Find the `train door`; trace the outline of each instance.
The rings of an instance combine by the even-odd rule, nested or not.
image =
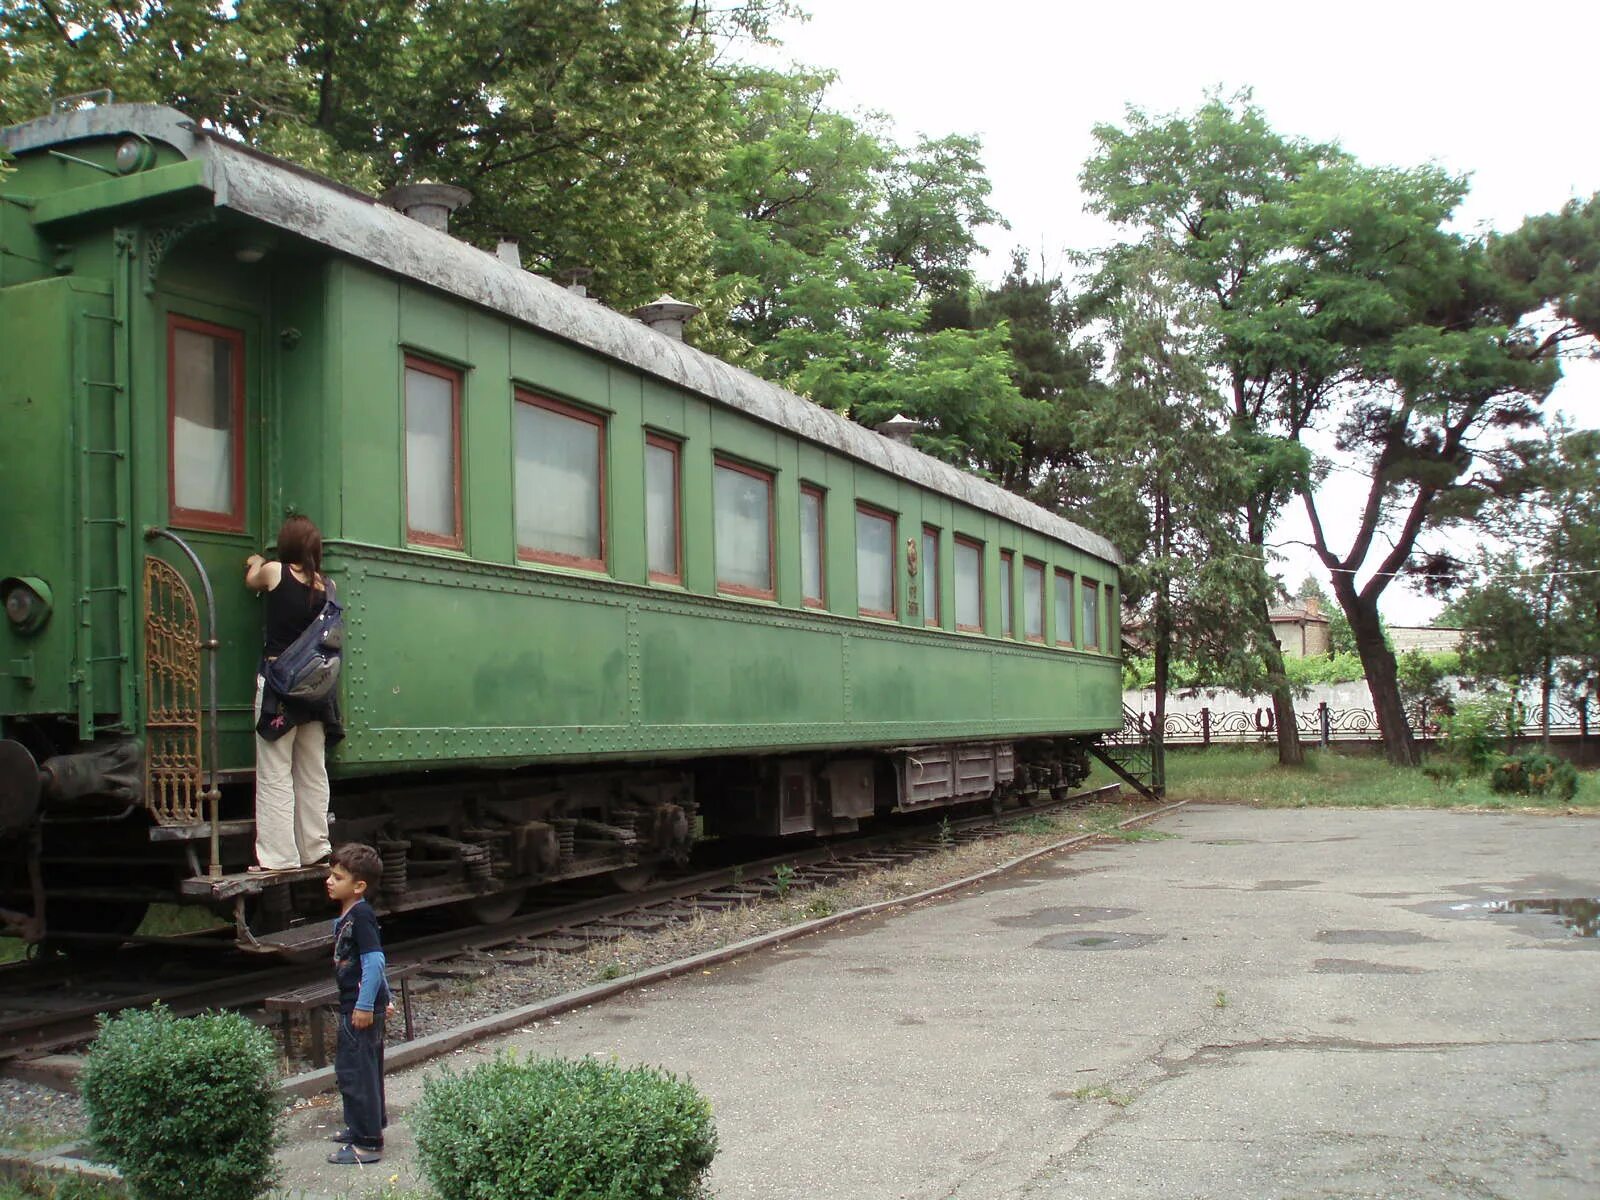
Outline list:
[[[262,498],[262,376],[260,322],[253,313],[173,297],[166,303],[162,328],[165,414],[165,526],[191,547],[208,576],[215,597],[217,649],[218,770],[235,771],[252,765],[254,681],[261,636],[260,602],[242,583],[245,560],[268,544],[267,516]],[[154,552],[191,575],[192,571],[169,549],[153,548]],[[208,696],[203,721],[210,721]],[[203,610],[203,591],[194,592]],[[204,750],[211,753],[208,729]]]

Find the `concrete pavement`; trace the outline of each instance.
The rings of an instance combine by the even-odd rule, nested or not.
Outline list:
[[[1189,807],[1158,822],[1170,840],[1102,843],[942,901],[840,927],[702,974],[639,991],[450,1056],[458,1069],[509,1046],[525,1054],[605,1055],[685,1073],[714,1100],[721,1146],[711,1182],[721,1200],[1147,1197],[1592,1197],[1600,1194],[1600,989],[1600,940],[1576,937],[1555,916],[1493,914],[1492,900],[1600,895],[1600,819],[1430,812]],[[296,1113],[283,1157],[288,1189],[337,1194],[418,1185],[404,1115],[434,1064],[390,1077],[391,1147],[382,1166],[355,1172],[322,1163],[337,1107]]]

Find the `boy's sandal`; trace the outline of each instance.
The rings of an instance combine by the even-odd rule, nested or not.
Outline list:
[[[343,1145],[350,1145],[353,1141],[353,1136],[351,1132],[348,1128],[343,1128],[328,1137],[327,1141]]]
[[[329,1163],[337,1165],[370,1165],[381,1161],[382,1156],[381,1151],[361,1148],[349,1144],[330,1154],[327,1159]]]

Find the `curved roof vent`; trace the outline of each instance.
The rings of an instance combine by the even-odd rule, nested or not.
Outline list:
[[[632,315],[642,323],[668,337],[682,341],[684,326],[687,321],[702,311],[700,307],[690,303],[678,301],[666,293],[656,301],[632,310]]]
[[[909,445],[912,434],[922,429],[922,422],[897,413],[894,417],[875,426],[875,431],[895,441]]]
[[[467,189],[453,185],[424,181],[419,183],[403,184],[389,189],[379,197],[379,202],[393,208],[433,229],[447,233],[450,215],[471,201],[472,193]]]

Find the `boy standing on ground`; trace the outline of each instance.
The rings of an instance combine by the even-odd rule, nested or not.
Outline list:
[[[326,891],[341,910],[334,927],[334,969],[341,1007],[335,1062],[336,1079],[342,1096],[346,1126],[330,1139],[343,1145],[327,1159],[337,1165],[366,1165],[380,1162],[386,1118],[383,1075],[384,1015],[389,1001],[384,958],[376,915],[365,897],[381,877],[381,856],[370,846],[353,842],[337,848],[331,855]]]

